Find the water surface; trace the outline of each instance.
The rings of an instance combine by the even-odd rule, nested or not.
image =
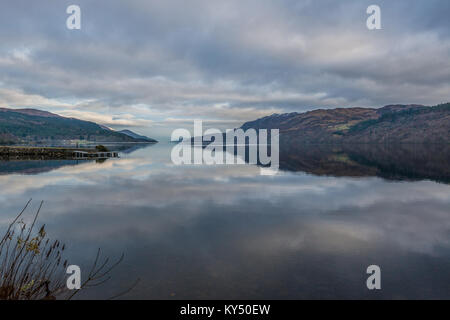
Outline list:
[[[259,168],[252,165],[218,166],[173,166],[170,160],[171,144],[160,143],[121,154],[121,159],[110,159],[104,162],[43,161],[39,162],[0,162],[1,225],[8,223],[31,197],[35,200],[29,212],[30,217],[39,200],[46,201],[39,221],[46,224],[49,236],[66,242],[69,261],[86,269],[94,259],[97,248],[101,248],[104,255],[114,258],[125,252],[125,259],[112,274],[112,281],[84,292],[79,298],[107,298],[127,288],[139,277],[139,285],[122,298],[153,299],[262,299],[341,298],[450,298],[450,217],[449,154],[445,148],[413,147],[297,147],[282,151],[280,158],[282,170],[275,176],[261,176]],[[382,272],[382,290],[374,292],[366,289],[366,267],[372,264],[380,265]]]

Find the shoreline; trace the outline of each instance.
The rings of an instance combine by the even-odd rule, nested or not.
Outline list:
[[[94,148],[80,148],[46,147],[39,147],[17,146],[0,146],[0,159],[5,160],[28,160],[32,159],[39,160],[68,160],[77,159],[74,155],[74,151],[80,151],[88,153],[89,155],[93,155],[97,153],[97,150]]]

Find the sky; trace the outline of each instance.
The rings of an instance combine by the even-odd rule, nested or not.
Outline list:
[[[247,121],[275,113],[300,112],[322,108],[351,107],[381,107],[388,104],[409,103],[433,105],[450,101],[450,2],[446,0],[399,0],[393,1],[367,0],[228,0],[224,1],[206,0],[126,0],[0,0],[0,107],[15,108],[36,108],[95,122],[117,129],[128,129],[158,138],[168,137],[174,128],[192,128],[194,119],[202,119],[208,127],[233,128]],[[66,27],[67,7],[74,4],[81,8],[81,30],[70,30]],[[366,8],[374,3],[381,8],[381,30],[368,30]]]

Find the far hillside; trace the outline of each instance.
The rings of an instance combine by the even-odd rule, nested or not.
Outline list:
[[[93,122],[59,116],[59,115],[35,109],[12,109],[0,108],[0,144],[9,145],[23,143],[45,142],[67,140],[82,140],[92,142],[156,142],[156,140],[142,136],[134,137],[127,134],[109,129]]]
[[[296,144],[300,143],[319,144],[362,143],[422,143],[429,144],[450,143],[450,103],[430,107],[419,105],[389,105],[378,109],[374,108],[353,108],[321,109],[303,113],[276,114],[245,123],[241,128],[245,130],[250,128],[259,129],[280,129],[280,143]]]

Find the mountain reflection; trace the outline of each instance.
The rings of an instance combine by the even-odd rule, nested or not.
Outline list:
[[[280,146],[280,169],[290,171],[299,171],[321,176],[352,177],[366,177],[375,176],[390,180],[407,180],[411,181],[428,180],[446,183],[450,183],[450,145],[383,145],[379,144],[373,145],[292,145],[285,144]]]
[[[295,172],[303,172],[320,176],[349,177],[370,177],[375,176],[390,180],[400,180],[411,181],[430,180],[443,183],[450,183],[450,145],[384,145],[380,144],[342,145],[313,145],[291,144],[284,143],[280,145],[280,170]],[[95,161],[83,160],[51,160],[26,159],[22,160],[0,160],[0,175],[17,174],[24,174],[28,175],[46,173],[67,166],[74,166]],[[141,145],[115,145],[111,147],[125,156],[141,149],[153,146],[143,144]],[[106,160],[97,160],[96,163],[102,163]]]
[[[91,162],[36,175],[0,175],[0,230],[23,207],[24,199],[37,199],[46,201],[39,220],[52,236],[69,245],[68,261],[81,266],[89,265],[100,246],[106,256],[116,257],[125,252],[125,261],[114,271],[111,282],[83,293],[79,298],[101,298],[126,290],[137,277],[141,279],[139,285],[123,298],[142,299],[215,299],[388,298],[450,298],[450,262],[450,184],[414,180],[422,179],[448,181],[448,151],[442,147],[436,149],[432,146],[417,149],[402,146],[390,149],[381,146],[347,150],[344,146],[291,147],[288,153],[283,147],[280,157],[282,169],[277,175],[263,176],[256,165],[222,165],[212,166],[186,165],[174,166],[170,157],[173,144],[159,143],[99,164]],[[366,267],[376,263],[382,268],[383,288],[378,293],[366,289]],[[388,179],[405,180],[394,183]]]
[[[0,161],[0,175],[16,174],[31,175],[39,174],[48,172],[64,167],[69,166],[73,166],[88,162],[85,160],[27,160],[13,160],[11,161]]]
[[[15,159],[11,160],[11,159],[0,158],[0,175],[18,174],[27,175],[33,175],[45,173],[65,167],[70,166],[75,166],[88,163],[96,163],[100,164],[105,162],[108,159],[85,160],[44,160],[37,158],[28,157],[28,158],[19,160]],[[123,154],[129,154],[138,150],[153,145],[145,144],[109,144],[108,147],[111,150],[117,151]]]

